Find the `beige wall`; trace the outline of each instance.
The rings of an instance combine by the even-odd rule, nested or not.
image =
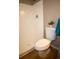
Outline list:
[[[20,10],[19,8],[20,12],[20,14],[19,21],[20,19],[19,24],[19,29],[20,33],[19,36],[20,40],[19,43],[20,41],[19,46],[20,46],[19,49],[20,54],[24,53],[25,52],[34,47],[35,42],[40,39],[43,38],[43,4],[42,3],[44,2],[41,1],[32,6],[30,5],[24,4],[20,4]],[[36,17],[37,13],[39,17],[37,19]],[[24,11],[24,12],[23,13],[23,11]]]
[[[45,27],[48,26],[48,22],[51,20],[53,20],[55,22],[57,17],[61,16],[60,15],[60,0],[44,0],[43,4],[44,10],[43,9],[44,13],[44,25]]]

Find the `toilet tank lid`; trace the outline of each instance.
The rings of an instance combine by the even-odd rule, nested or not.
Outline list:
[[[46,29],[55,30],[55,28],[51,27],[53,28],[47,27],[46,28]]]

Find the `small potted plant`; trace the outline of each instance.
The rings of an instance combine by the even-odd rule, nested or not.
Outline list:
[[[51,21],[48,23],[49,27],[53,27],[54,22],[52,21]]]

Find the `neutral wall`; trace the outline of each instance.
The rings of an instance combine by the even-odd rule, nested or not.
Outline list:
[[[43,4],[42,3],[44,2],[40,1],[39,2],[33,5],[33,6],[25,4],[20,4],[20,9],[18,10],[22,11],[23,9],[24,13],[22,12],[20,12],[20,15],[19,20],[20,18],[19,24],[20,28],[19,26],[20,30],[19,29],[20,33],[19,36],[20,34],[19,38],[20,36],[20,42],[19,40],[20,44],[19,43],[20,49],[19,47],[20,51],[19,49],[21,55],[23,53],[34,47],[35,42],[40,39],[43,38]],[[37,13],[39,17],[37,18],[36,19],[36,15]]]
[[[51,20],[53,20],[55,22],[58,16],[59,18],[60,14],[60,0],[44,0],[43,4],[44,10],[43,9],[44,13],[44,27],[47,27],[48,26],[48,22]]]

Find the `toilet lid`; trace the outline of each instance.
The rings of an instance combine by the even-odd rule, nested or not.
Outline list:
[[[48,48],[50,44],[50,40],[45,39],[41,39],[35,43],[37,44],[35,45],[36,49],[42,50]]]

